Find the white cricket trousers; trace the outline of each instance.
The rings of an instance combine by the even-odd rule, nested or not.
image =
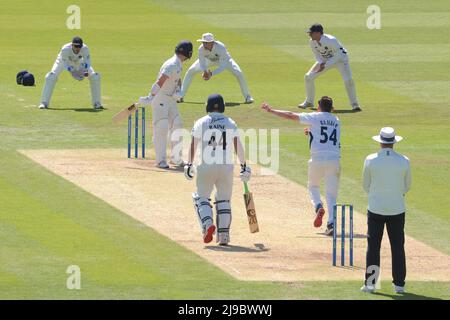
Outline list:
[[[63,70],[64,72],[64,66],[63,62],[59,59],[57,59],[54,64],[51,71],[47,73],[45,79],[45,84],[42,93],[41,102],[49,106],[53,91],[57,81],[58,77]],[[91,94],[92,106],[101,105],[101,83],[100,85],[101,78],[99,73],[96,73],[92,67],[89,67],[88,71],[89,75],[88,78],[90,82]]]
[[[167,154],[167,141],[170,135],[171,152],[170,159],[175,164],[181,163],[182,159],[182,153],[183,133],[178,129],[182,129],[183,125],[177,106],[176,99],[173,97],[162,93],[155,96],[151,104],[153,113],[152,124],[153,122],[153,142],[155,150],[155,154],[156,164],[166,160]]]
[[[250,95],[246,81],[244,75],[239,66],[232,58],[227,63],[226,69],[234,75],[238,81],[241,89],[242,94],[245,98]],[[183,97],[185,96],[195,74],[201,73],[203,71],[200,67],[199,59],[197,59],[188,70],[183,80],[182,87],[180,92],[180,96]],[[207,65],[207,69],[211,66],[217,66],[219,63],[213,63],[209,60],[205,58]]]
[[[337,68],[341,75],[345,85],[349,101],[351,105],[358,104],[356,94],[356,90],[354,82],[352,78],[352,74],[348,60],[346,61],[340,61],[336,63],[330,67],[326,67],[320,72],[315,72],[315,69],[319,67],[320,63],[317,61],[305,75],[305,79],[306,99],[307,102],[314,104],[315,98],[315,86],[314,82],[316,78],[327,72],[329,69]]]
[[[197,167],[197,176],[196,180],[197,188],[197,193],[199,197],[211,198],[210,197],[214,187],[216,187],[216,191],[215,198],[217,201],[222,200],[231,200],[233,183],[233,173],[234,165],[230,164],[202,164]]]
[[[312,204],[316,209],[318,204],[322,204],[320,192],[320,184],[322,180],[325,180],[325,189],[328,214],[328,223],[332,222],[333,214],[332,214],[334,205],[336,204],[338,192],[340,175],[340,164],[339,160],[316,160],[310,159],[308,163],[308,188]]]

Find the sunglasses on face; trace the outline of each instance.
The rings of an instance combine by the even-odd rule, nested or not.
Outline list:
[[[73,45],[74,48],[80,48],[83,46],[79,45]]]

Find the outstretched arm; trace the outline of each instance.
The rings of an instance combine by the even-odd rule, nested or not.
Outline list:
[[[263,102],[265,103],[262,103],[261,108],[266,111],[282,118],[290,120],[299,121],[299,115],[296,113],[291,112],[289,111],[279,110],[275,109],[267,103]]]

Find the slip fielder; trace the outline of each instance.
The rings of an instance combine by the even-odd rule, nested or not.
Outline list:
[[[208,97],[206,108],[207,115],[196,121],[192,131],[192,137],[188,163],[184,168],[185,177],[189,180],[193,179],[195,171],[197,175],[196,183],[198,192],[192,194],[194,205],[202,229],[204,243],[211,243],[216,227],[213,221],[213,215],[210,196],[214,187],[216,188],[215,201],[217,233],[217,242],[221,245],[228,245],[230,240],[231,210],[231,198],[232,194],[234,165],[232,153],[233,147],[241,164],[240,175],[241,181],[248,182],[251,175],[250,167],[246,165],[244,149],[240,140],[237,126],[232,119],[224,115],[225,104],[221,95],[213,94]],[[196,167],[193,163],[198,144],[200,145],[201,157],[201,164]]]
[[[179,96],[181,81],[182,63],[191,58],[193,49],[192,43],[188,41],[182,41],[175,47],[175,54],[162,65],[158,74],[157,81],[153,84],[149,96],[139,97],[139,104],[144,105],[151,105],[153,112],[153,141],[155,149],[156,166],[163,169],[169,168],[166,159],[166,148],[168,135],[170,134],[171,151],[170,162],[177,166],[184,165],[182,158],[182,135],[174,134],[177,129],[181,129],[183,125],[181,117],[179,113],[176,100]]]
[[[343,46],[334,36],[323,33],[323,28],[321,24],[313,24],[307,32],[311,39],[309,43],[312,50],[315,56],[316,61],[309,71],[304,75],[306,92],[306,98],[304,102],[298,105],[299,108],[310,108],[314,107],[315,91],[315,87],[314,80],[332,68],[337,68],[343,78],[350,104],[354,111],[361,111],[356,95],[356,91],[354,82],[352,78],[352,73],[350,68],[347,50]]]
[[[223,43],[214,39],[213,33],[206,33],[196,42],[202,42],[198,50],[198,58],[188,70],[184,78],[180,94],[179,102],[182,102],[192,81],[194,75],[202,72],[202,78],[206,81],[216,76],[226,69],[234,75],[238,81],[246,103],[251,103],[254,101],[249,92],[247,84],[242,71],[239,66],[231,57],[227,49]],[[217,66],[216,69],[212,71],[208,68],[212,66]]]
[[[64,70],[70,72],[73,78],[80,81],[87,77],[90,82],[92,104],[95,109],[102,109],[101,98],[100,74],[94,71],[92,67],[89,49],[80,37],[74,37],[71,43],[65,44],[58,55],[51,71],[45,76],[45,83],[40,104],[38,109],[47,109],[49,106],[53,91],[60,73]]]
[[[333,234],[333,208],[336,203],[338,191],[340,174],[340,122],[338,118],[331,113],[333,109],[333,102],[330,97],[324,96],[318,101],[318,112],[296,114],[292,112],[273,109],[269,104],[263,103],[261,107],[268,112],[286,119],[297,121],[308,126],[305,130],[305,134],[309,136],[311,158],[308,163],[308,188],[312,203],[315,209],[315,214],[314,227],[319,228],[322,224],[322,219],[325,213],[321,199],[320,190],[321,179],[325,179],[327,208],[329,213],[327,227],[325,232],[328,236]]]

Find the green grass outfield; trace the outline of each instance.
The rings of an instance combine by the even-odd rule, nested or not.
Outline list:
[[[231,298],[262,299],[347,299],[450,298],[450,282],[407,282],[407,290],[412,293],[403,297],[392,295],[391,285],[387,281],[378,295],[364,295],[359,292],[360,282],[310,282],[278,283],[237,281],[192,253],[17,153],[17,149],[42,148],[125,148],[125,125],[111,126],[111,116],[141,95],[147,93],[162,62],[170,56],[175,45],[181,39],[195,40],[204,32],[211,31],[227,45],[233,57],[243,69],[257,103],[230,108],[226,111],[242,127],[281,128],[280,145],[281,173],[304,186],[308,155],[307,141],[296,124],[279,120],[260,111],[258,105],[265,100],[286,109],[298,110],[295,106],[304,98],[303,75],[314,61],[303,30],[311,23],[321,21],[327,32],[337,36],[348,49],[363,113],[339,113],[342,123],[343,171],[339,200],[353,203],[358,211],[364,212],[366,197],[361,188],[361,171],[364,157],[378,149],[369,137],[376,134],[381,126],[393,125],[405,139],[397,148],[411,159],[414,186],[408,195],[407,232],[412,236],[450,255],[450,123],[450,73],[450,5],[448,1],[377,1],[382,11],[382,30],[366,29],[366,9],[371,1],[240,1],[86,1],[77,1],[82,11],[82,30],[66,29],[66,8],[74,2],[65,0],[25,1],[2,0],[0,6],[0,100],[2,110],[0,122],[0,299],[45,298],[221,299]],[[69,42],[75,34],[81,35],[90,47],[94,68],[102,74],[102,92],[107,111],[90,113],[89,84],[74,82],[68,74],[62,74],[56,86],[51,106],[56,110],[37,110],[45,75],[50,69],[62,44]],[[237,82],[226,72],[213,81],[202,83],[195,78],[186,101],[203,102],[210,92],[221,92],[229,103],[242,101]],[[317,96],[326,94],[335,98],[337,109],[348,109],[344,87],[336,70],[328,73],[317,81]],[[82,290],[69,291],[65,286],[67,265],[78,264],[82,271]],[[186,127],[190,127],[194,120],[204,114],[204,104],[184,103],[180,108]],[[15,74],[25,67],[37,77],[37,88],[18,87],[15,83]]]

